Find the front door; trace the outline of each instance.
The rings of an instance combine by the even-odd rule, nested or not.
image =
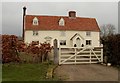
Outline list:
[[[76,41],[76,46],[79,47],[80,47],[81,43],[80,42],[80,38],[77,38]]]

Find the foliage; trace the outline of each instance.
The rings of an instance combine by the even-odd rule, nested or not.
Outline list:
[[[32,43],[30,44],[29,45],[27,48],[26,52],[32,54],[33,55],[33,59],[35,59],[32,61],[37,62],[41,62],[45,61],[49,59],[48,57],[48,53],[51,52],[52,47],[51,47],[49,43],[41,43],[39,44],[41,45]]]
[[[110,35],[102,38],[102,41],[104,48],[103,47],[104,52],[104,56],[107,56],[108,58],[108,62],[112,63],[112,65],[120,65],[120,34],[116,34],[118,35]]]
[[[52,48],[49,43],[40,43],[40,46],[39,43],[37,43],[33,42],[28,45],[26,45],[23,41],[19,41],[17,36],[13,35],[2,35],[2,61],[3,63],[14,62],[21,62],[21,60],[20,58],[22,57],[19,56],[21,52],[24,52],[32,56],[33,62],[42,62],[48,60],[48,54],[51,50]],[[26,62],[26,60],[22,60],[22,61]]]
[[[101,36],[106,36],[113,35],[115,32],[115,26],[111,24],[105,24],[100,27],[101,29]]]
[[[13,35],[2,35],[2,62],[4,63],[13,62],[17,62],[15,61],[19,62],[20,60],[17,50],[16,46],[17,48],[17,43],[18,41],[17,36]]]
[[[25,51],[27,47],[27,45],[22,41],[18,41],[17,44],[17,48],[19,52],[25,52]]]

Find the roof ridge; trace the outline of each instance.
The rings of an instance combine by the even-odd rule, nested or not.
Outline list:
[[[68,18],[70,16],[58,16],[46,15],[25,15],[28,16],[36,16],[40,17],[38,16],[49,17],[67,17]],[[91,17],[93,18],[89,17],[77,17],[75,18],[79,18],[90,19],[97,19],[95,18]]]

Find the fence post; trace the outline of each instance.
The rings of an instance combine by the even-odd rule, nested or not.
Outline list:
[[[90,50],[90,65],[91,63],[91,48]]]
[[[77,50],[76,49],[78,48],[74,48],[75,50],[75,66],[76,64],[76,60]]]

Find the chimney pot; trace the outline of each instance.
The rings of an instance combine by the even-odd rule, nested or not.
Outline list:
[[[69,11],[69,17],[75,18],[76,16],[76,12],[74,11]]]
[[[23,16],[27,15],[26,14],[26,7],[24,5],[23,10]]]

